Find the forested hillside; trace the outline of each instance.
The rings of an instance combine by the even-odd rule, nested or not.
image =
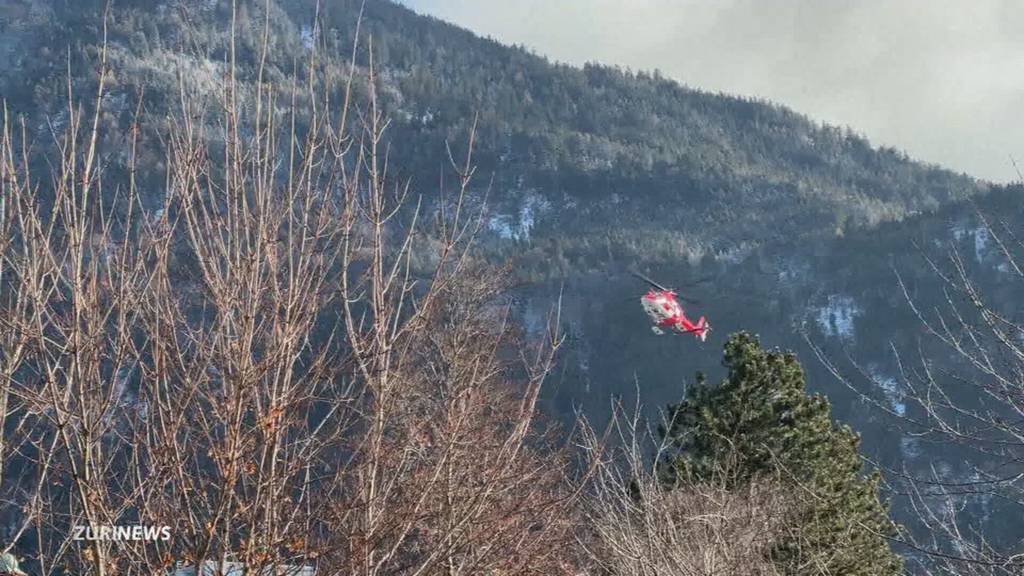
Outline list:
[[[356,64],[367,67],[372,51],[391,127],[394,156],[419,193],[429,197],[436,188],[438,168],[449,162],[445,142],[463,150],[471,124],[476,123],[477,186],[488,189],[489,225],[497,255],[521,255],[520,272],[535,279],[603,269],[609,261],[697,261],[706,256],[736,259],[756,246],[779,239],[828,237],[935,208],[985,189],[973,179],[909,160],[901,151],[875,147],[848,128],[823,126],[780,105],[703,92],[650,72],[636,72],[596,65],[577,68],[556,64],[520,48],[507,47],[383,0],[366,1],[360,30],[372,40],[361,45]],[[219,24],[231,19],[230,2],[190,1],[176,2],[120,2],[110,19],[108,40],[115,85],[106,102],[110,114],[127,124],[141,95],[152,124],[176,101],[178,74],[197,92],[210,91],[230,56],[229,36]],[[102,2],[2,0],[0,92],[13,112],[28,114],[31,126],[44,136],[48,122],[59,123],[65,104],[68,57],[76,91],[89,94],[103,37]],[[273,0],[268,18],[261,1],[238,4],[240,78],[250,85],[257,80],[263,22],[271,26],[263,81],[280,83],[295,71],[303,75],[311,48],[320,46],[322,64],[342,83],[362,0],[324,2],[318,20],[314,0]]]
[[[565,326],[570,337],[565,364],[550,389],[557,412],[565,414],[582,407],[588,414],[608,414],[610,397],[660,408],[680,401],[682,385],[694,385],[696,373],[722,374],[715,350],[730,332],[752,330],[767,344],[795,350],[804,363],[809,388],[830,397],[835,415],[858,431],[870,460],[885,470],[896,494],[892,505],[897,520],[919,528],[906,484],[909,478],[926,480],[925,494],[949,491],[962,529],[976,531],[998,547],[1015,546],[1023,529],[1017,495],[1020,489],[1020,423],[1014,408],[1019,390],[979,393],[978,389],[1006,371],[1016,374],[1022,357],[1016,347],[1024,334],[1020,303],[1024,295],[1024,280],[1016,267],[1023,263],[1024,189],[1017,185],[1000,188],[974,202],[952,204],[939,210],[823,242],[794,241],[761,247],[737,263],[705,262],[692,268],[668,262],[646,270],[669,285],[682,285],[696,278],[712,278],[685,291],[700,302],[690,308],[710,316],[716,330],[705,343],[651,336],[646,319],[634,303],[644,289],[627,273],[582,275],[567,284],[537,289],[525,299],[527,316],[539,314],[562,289]],[[954,439],[934,419],[934,402],[956,415]],[[993,341],[980,310],[1006,329],[1003,342]],[[958,265],[980,298],[976,304],[960,282]],[[979,358],[965,359],[954,346],[980,347]]]

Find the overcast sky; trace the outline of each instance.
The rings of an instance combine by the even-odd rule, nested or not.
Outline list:
[[[784,104],[819,120],[850,126],[876,143],[900,147],[915,157],[995,181],[1018,180],[1010,159],[1012,155],[1024,171],[1024,0],[403,0],[406,5],[508,43],[522,44],[553,59],[576,64],[593,61],[649,70],[660,69],[663,74],[695,88],[761,97]]]

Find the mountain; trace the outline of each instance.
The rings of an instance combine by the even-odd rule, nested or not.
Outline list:
[[[943,294],[924,258],[954,245],[972,255],[981,283],[1008,303],[1017,297],[974,214],[977,207],[1004,215],[1012,225],[1024,223],[1017,187],[1002,188],[911,159],[896,149],[875,147],[850,129],[819,124],[781,105],[702,91],[652,73],[595,65],[578,68],[551,62],[520,47],[510,47],[382,0],[336,0],[318,5],[314,0],[240,1],[237,15],[239,79],[246,94],[256,81],[264,22],[270,26],[264,79],[281,84],[307,73],[311,47],[321,47],[321,69],[341,87],[350,73],[347,63],[358,25],[362,39],[355,63],[366,69],[372,52],[383,104],[393,122],[388,133],[394,166],[429,203],[449,160],[447,143],[458,158],[465,153],[469,129],[476,123],[474,198],[488,197],[482,246],[491,259],[513,261],[520,281],[517,312],[527,329],[535,328],[561,292],[567,348],[547,394],[553,412],[569,416],[577,406],[598,417],[606,413],[614,396],[656,407],[678,400],[695,371],[716,372],[723,335],[740,328],[759,333],[765,343],[797,350],[808,368],[810,388],[829,394],[837,415],[862,433],[866,450],[886,465],[922,470],[941,461],[962,477],[971,473],[957,454],[913,440],[815,361],[808,340],[838,358],[850,357],[876,374],[868,394],[900,411],[901,394],[893,350],[914,350],[922,334],[896,279],[897,271],[929,302],[941,304]],[[107,126],[101,148],[110,178],[125,174],[124,134],[142,105],[146,203],[158,207],[163,183],[157,135],[176,102],[179,73],[193,92],[216,103],[214,89],[230,53],[230,0],[120,0],[107,29],[111,87],[102,105]],[[48,146],[49,130],[66,120],[67,72],[81,100],[92,94],[103,35],[103,0],[0,0],[0,93],[11,113],[22,115],[40,147]],[[668,285],[681,285],[706,274],[712,281],[691,289],[717,330],[704,347],[685,339],[654,338],[635,300],[642,288],[625,271],[639,267]],[[1008,512],[978,512],[995,524]]]
[[[824,238],[931,210],[987,189],[985,183],[911,160],[899,150],[875,147],[849,129],[821,125],[780,105],[691,89],[659,75],[592,64],[579,68],[553,63],[524,49],[508,47],[387,1],[366,1],[360,26],[364,41],[356,62],[367,66],[370,42],[391,126],[396,164],[412,178],[415,190],[429,196],[447,159],[446,142],[463,147],[471,124],[477,120],[475,159],[480,188],[489,188],[490,230],[496,255],[520,255],[520,270],[532,280],[603,270],[610,259],[634,262],[698,261],[705,256],[736,259],[758,245],[793,238]],[[150,115],[158,117],[174,104],[179,71],[201,92],[222,69],[230,47],[224,22],[231,22],[230,1],[119,1],[108,26],[109,55],[116,81],[108,97],[111,113],[127,123],[141,92]],[[13,111],[28,114],[40,128],[64,109],[69,54],[76,87],[88,95],[102,35],[102,0],[0,0],[0,91]],[[281,83],[298,66],[300,75],[314,43],[337,60],[340,76],[352,45],[362,0],[323,2],[318,26],[315,0],[273,0],[268,19],[261,1],[238,3],[239,59],[244,84],[255,81],[263,21],[271,26],[266,78]]]

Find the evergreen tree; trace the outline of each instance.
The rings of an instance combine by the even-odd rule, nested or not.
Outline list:
[[[848,426],[836,424],[831,419],[829,402],[822,396],[805,394],[803,370],[793,354],[762,350],[757,338],[746,333],[733,334],[725,346],[724,364],[728,369],[728,378],[718,386],[707,386],[701,377],[684,402],[670,408],[670,426],[664,431],[673,449],[663,462],[662,473],[666,485],[724,479],[734,487],[766,477],[788,486],[796,501],[793,531],[773,548],[772,559],[785,575],[833,574],[875,576],[901,573],[901,561],[888,545],[886,537],[894,534],[896,529],[878,495],[879,473],[864,474],[858,452],[859,438]]]

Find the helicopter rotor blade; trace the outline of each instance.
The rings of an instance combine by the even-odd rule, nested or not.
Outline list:
[[[630,273],[634,276],[650,285],[655,288],[662,291],[668,291],[668,289],[654,281],[648,277],[634,270],[631,270]]]
[[[680,288],[692,287],[701,284],[709,282],[715,279],[713,276],[705,276],[695,280],[684,283],[679,285]]]

